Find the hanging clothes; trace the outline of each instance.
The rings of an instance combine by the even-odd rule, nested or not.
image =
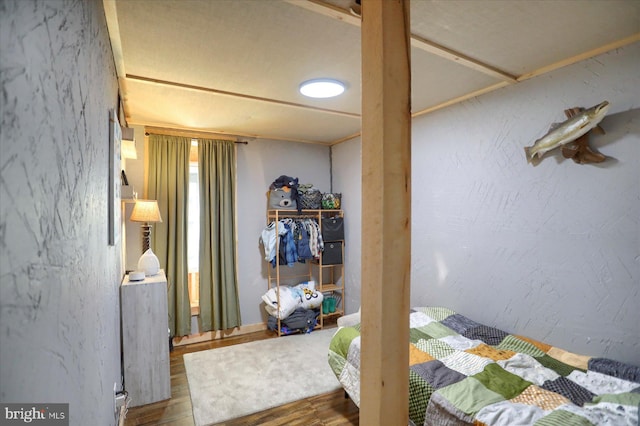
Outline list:
[[[286,220],[281,221],[282,225],[286,230],[281,237],[281,242],[280,247],[281,251],[284,251],[284,263],[289,267],[293,267],[297,261],[298,257],[297,248],[293,238],[292,223],[288,219],[284,219]],[[274,258],[272,261],[273,268],[276,266]]]
[[[305,225],[309,232],[309,244],[311,253],[314,258],[319,258],[320,254],[324,248],[322,237],[319,226],[316,220],[309,219],[305,221]]]
[[[282,235],[287,232],[287,231],[283,225],[278,226],[278,235],[276,235],[276,222],[274,221],[264,228],[261,234],[260,239],[263,245],[265,254],[265,260],[270,262],[274,259],[276,255],[277,237]]]
[[[309,233],[306,228],[302,223],[298,223],[296,227],[296,239],[298,254],[298,262],[304,263],[308,260],[313,259],[314,257],[311,252],[309,242],[310,238]]]
[[[276,221],[271,222],[261,233],[260,240],[264,247],[265,259],[271,263],[274,268],[278,261],[280,265],[294,266],[296,262],[305,263],[307,260],[318,259],[324,248],[322,237],[319,226],[316,220],[307,218],[301,219],[295,219],[288,218],[279,220],[276,227]],[[279,248],[278,253],[276,253],[278,246]]]

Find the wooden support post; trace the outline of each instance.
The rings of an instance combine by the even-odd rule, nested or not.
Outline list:
[[[410,228],[411,196],[411,127],[410,104],[411,84],[409,0],[364,0],[362,6],[362,263],[362,334],[360,425],[408,425],[409,300],[410,292],[410,262],[411,240]]]

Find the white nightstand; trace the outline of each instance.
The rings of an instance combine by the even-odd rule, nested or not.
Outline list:
[[[171,398],[170,374],[167,295],[167,280],[163,269],[155,276],[146,277],[143,281],[130,281],[128,275],[124,278],[121,289],[122,344],[124,368],[124,386],[131,400],[130,407],[139,406]]]

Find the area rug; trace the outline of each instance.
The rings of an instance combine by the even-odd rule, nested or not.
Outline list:
[[[195,426],[209,425],[240,417],[305,398],[333,391],[341,387],[328,364],[328,350],[330,341],[336,329],[317,330],[311,333],[286,336],[186,354],[184,360],[192,403]]]

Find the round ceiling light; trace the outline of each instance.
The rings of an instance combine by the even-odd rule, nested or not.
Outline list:
[[[340,81],[332,79],[314,79],[303,82],[300,86],[300,93],[308,97],[317,98],[328,98],[337,96],[343,93],[345,89],[345,85]]]

